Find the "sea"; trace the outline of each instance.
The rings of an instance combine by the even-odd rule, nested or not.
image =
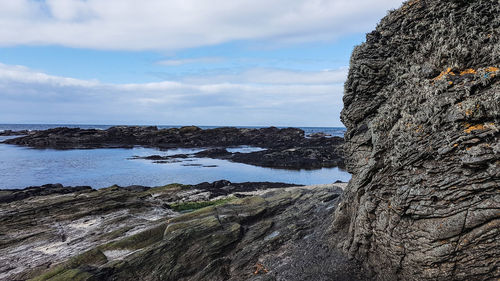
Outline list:
[[[0,143],[0,189],[14,189],[53,183],[59,183],[70,186],[88,185],[97,188],[107,187],[116,184],[122,186],[136,185],[153,186],[159,186],[172,183],[191,184],[214,181],[224,179],[232,182],[265,181],[307,185],[332,183],[338,180],[345,182],[349,180],[351,176],[348,172],[338,168],[326,168],[310,170],[294,170],[267,168],[217,159],[201,158],[187,158],[180,162],[170,163],[156,163],[150,160],[134,159],[134,156],[190,154],[203,150],[203,148],[182,148],[163,150],[138,146],[131,148],[108,148],[63,150],[47,149],[38,149]],[[115,125],[63,124],[0,124],[0,131],[7,130],[42,130],[59,127],[65,127],[95,129],[106,129]],[[297,127],[304,130],[307,135],[320,132],[333,136],[343,137],[346,128],[338,127]],[[262,149],[257,147],[237,146],[229,149],[230,151],[245,153]],[[157,128],[177,128],[182,126],[158,125]],[[215,128],[219,126],[198,126],[203,129]],[[0,136],[0,142],[11,137]],[[261,128],[241,126],[240,128]]]

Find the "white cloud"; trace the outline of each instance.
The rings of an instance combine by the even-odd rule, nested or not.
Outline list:
[[[21,83],[37,83],[56,86],[81,86],[85,87],[94,86],[99,83],[96,81],[81,80],[77,79],[63,77],[53,76],[40,72],[34,71],[26,67],[17,65],[15,66],[7,65],[0,63],[0,81],[13,81]]]
[[[311,71],[296,71],[277,69],[254,68],[240,73],[235,74],[217,75],[189,77],[182,79],[186,82],[196,84],[223,82],[239,83],[258,84],[292,84],[296,85],[303,84],[326,84],[343,83],[346,79],[348,70],[347,68],[343,68],[335,70]]]
[[[15,66],[0,64],[0,122],[69,123],[134,123],[220,125],[319,125],[341,126],[337,117],[342,107],[343,78],[346,70],[322,72],[299,72],[294,75],[292,71],[281,70],[277,71],[267,70],[268,77],[260,71],[251,71],[230,77],[225,82],[218,78],[195,82],[183,81],[168,81],[138,84],[111,84],[50,75],[21,66]],[[291,75],[291,79],[284,78]]]
[[[204,63],[204,64],[209,63],[214,63],[221,62],[225,59],[218,57],[202,57],[198,58],[180,59],[171,59],[163,60],[156,63],[158,64],[168,66],[178,66],[187,64]]]
[[[0,0],[0,45],[39,44],[53,44],[76,47],[103,49],[139,50],[150,49],[176,49],[216,44],[236,40],[264,40],[272,42],[301,42],[335,38],[346,33],[357,32],[365,32],[372,29],[377,21],[391,8],[395,8],[401,4],[402,0],[360,0],[356,1],[344,0],[236,0],[232,1],[222,0],[207,1],[199,0],[150,0],[146,1],[130,0],[49,0],[42,1],[28,0]]]

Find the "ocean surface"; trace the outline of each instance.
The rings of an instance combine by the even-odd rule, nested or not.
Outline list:
[[[59,183],[72,186],[87,185],[97,188],[107,187],[116,184],[123,186],[132,185],[158,186],[171,183],[194,184],[224,179],[234,182],[257,181],[268,181],[310,185],[317,184],[331,183],[337,180],[348,181],[351,177],[349,173],[337,168],[326,168],[314,170],[289,170],[260,167],[223,160],[204,158],[192,158],[184,159],[180,162],[161,164],[148,160],[136,159],[130,159],[136,156],[186,154],[198,152],[203,149],[178,149],[160,150],[152,148],[136,147],[128,149],[123,148],[83,149],[68,150],[36,149],[0,143],[0,189],[20,188],[51,183]],[[52,124],[48,125],[0,124],[0,130],[40,130],[62,126],[71,127],[106,129],[111,125],[70,125]],[[335,136],[342,136],[346,128],[324,127],[300,127],[308,134],[322,132]],[[238,151],[243,153],[257,150],[261,148],[242,146],[229,149],[234,152]],[[161,128],[181,127],[179,126],[157,126]],[[199,126],[203,128],[216,128],[211,126]],[[1,141],[12,137],[0,137]]]

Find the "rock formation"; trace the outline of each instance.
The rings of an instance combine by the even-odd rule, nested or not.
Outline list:
[[[345,85],[344,106],[341,118],[347,128],[345,151],[348,171],[353,174],[342,203],[336,211],[333,229],[337,243],[353,257],[364,262],[376,272],[378,280],[497,280],[500,276],[500,20],[500,3],[496,0],[464,1],[415,0],[404,3],[402,7],[389,13],[371,33],[367,34],[366,43],[356,47],[352,55],[348,79]]]
[[[139,157],[134,157],[131,159],[141,159],[152,160],[156,163],[169,163],[182,161],[182,159],[193,157],[221,159],[258,166],[286,169],[314,169],[326,167],[335,167],[344,168],[343,147],[343,140],[337,137],[333,138],[326,138],[322,137],[313,139],[305,139],[299,143],[278,147],[274,147],[258,151],[244,153],[238,152],[230,152],[224,148],[213,148],[190,154],[179,154],[164,156],[154,155]]]
[[[298,144],[306,140],[303,130],[295,128],[285,128],[281,129],[274,127],[254,129],[229,127],[223,127],[204,130],[195,126],[188,126],[179,128],[159,129],[155,126],[144,127],[140,126],[116,126],[103,130],[60,127],[51,129],[31,132],[27,135],[17,138],[6,140],[5,143],[41,148],[69,149],[76,148],[124,147],[138,145],[162,148],[191,147],[226,146],[243,145],[250,145],[268,147],[286,146],[292,144]]]
[[[276,183],[232,183],[222,180],[210,184],[204,183],[193,186],[173,185],[154,188],[135,186],[121,188],[116,186],[97,190],[82,187],[68,193],[71,188],[58,185],[49,185],[21,190],[0,190],[0,204],[0,231],[2,239],[0,243],[0,280],[85,280],[89,281],[106,280],[252,280],[256,281],[273,280],[299,281],[306,280],[328,281],[332,280],[355,281],[367,280],[364,270],[355,261],[349,260],[332,247],[327,246],[325,233],[342,189],[335,185],[276,188],[284,185]],[[29,196],[9,196],[25,193]]]
[[[281,129],[274,127],[254,129],[229,127],[209,129],[204,130],[198,127],[192,126],[159,130],[157,127],[117,126],[105,130],[70,128],[63,127],[39,131],[30,132],[24,136],[6,140],[3,143],[27,146],[38,148],[70,149],[83,148],[113,148],[122,147],[129,148],[136,145],[165,149],[183,147],[213,147],[206,152],[190,156],[199,157],[209,157],[266,167],[290,169],[315,169],[325,167],[344,167],[343,151],[343,139],[339,137],[327,137],[319,135],[310,138],[306,137],[303,130],[296,128],[285,128]],[[246,145],[264,147],[265,151],[246,153],[230,153],[219,148]],[[156,155],[152,155],[143,158],[157,161],[157,163],[169,163],[173,159],[186,157],[186,155],[178,155],[163,157]],[[16,132],[9,131],[8,135],[16,134]]]

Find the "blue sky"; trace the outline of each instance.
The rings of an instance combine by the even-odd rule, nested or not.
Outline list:
[[[342,105],[342,88],[347,72],[350,54],[354,46],[363,42],[365,36],[388,11],[401,5],[401,1],[288,0],[262,1],[237,0],[233,1],[172,0],[168,1],[103,0],[0,0],[0,115],[0,123],[148,124],[205,125],[308,126],[341,126],[339,115]]]

